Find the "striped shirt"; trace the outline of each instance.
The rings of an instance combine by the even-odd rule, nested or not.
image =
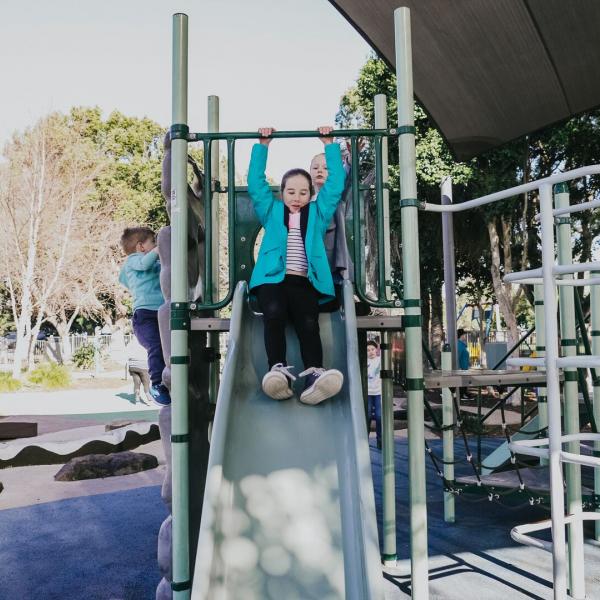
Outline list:
[[[289,228],[287,242],[287,249],[286,272],[306,276],[308,267],[304,243],[301,232],[300,223],[300,213],[289,213]]]

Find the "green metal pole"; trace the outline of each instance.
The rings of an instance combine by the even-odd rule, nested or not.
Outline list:
[[[591,326],[592,348],[592,354],[596,356],[600,355],[600,288],[594,284],[590,289],[591,299]],[[600,424],[600,377],[594,377],[593,382],[593,411],[596,424]],[[594,469],[594,493],[600,498],[600,469]],[[595,521],[595,539],[600,542],[600,521]],[[594,442],[594,448],[597,453],[600,453],[600,442]],[[590,273],[591,277],[598,276],[600,273]],[[600,508],[596,510],[600,513]]]
[[[534,285],[535,319],[536,341],[536,356],[542,358],[545,356],[545,318],[543,285]],[[539,430],[548,426],[548,410],[546,385],[537,387],[538,416]],[[540,465],[548,465],[548,459],[544,458],[540,458]]]
[[[383,563],[387,566],[395,566],[397,562],[396,533],[396,502],[395,479],[394,442],[393,385],[393,375],[391,355],[391,334],[385,330],[382,334],[381,354],[382,406],[383,515]],[[386,297],[389,292],[390,268],[389,210],[387,210],[389,199],[389,191],[382,185],[382,193],[377,194],[377,199],[382,201],[383,206],[376,209],[383,217],[382,229],[378,229],[380,240],[379,248],[383,247],[383,256],[378,256],[380,269],[379,294],[380,299]],[[381,94],[374,97],[375,127],[379,129],[387,129],[387,109],[386,96]],[[386,184],[389,180],[387,138],[383,138],[379,158],[382,181],[377,183]]]
[[[585,598],[584,554],[583,522],[576,518],[568,527],[569,592],[574,598],[581,599]],[[577,340],[575,320],[574,289],[570,286],[559,286],[559,306],[561,330],[561,344],[562,356],[573,357],[577,355]],[[580,433],[577,369],[565,369],[563,389],[564,405],[564,434]],[[582,513],[581,469],[580,465],[569,463],[565,465],[567,486],[567,503],[566,510],[568,514],[576,515]],[[562,265],[572,265],[572,247],[570,217],[566,216],[557,220],[558,263]],[[554,192],[554,208],[567,208],[570,204],[567,184],[563,183],[556,186]],[[580,453],[580,444],[576,441],[567,445],[567,452]],[[573,279],[573,274],[563,275],[562,279]]]
[[[219,278],[219,257],[220,233],[219,218],[220,194],[214,194],[211,209],[211,222],[206,224],[206,227],[211,227],[212,256],[212,271],[210,275],[212,279],[213,300],[217,301],[220,297]],[[214,350],[213,359],[210,364],[209,379],[209,401],[216,404],[219,386],[220,362],[218,358],[220,336],[218,332],[210,332],[208,336],[208,346]],[[219,97],[211,94],[208,98],[208,132],[214,133],[219,131]],[[212,140],[211,145],[211,155],[210,174],[211,184],[219,179],[219,140]],[[213,316],[219,316],[216,311]]]
[[[390,221],[389,212],[389,190],[386,185],[383,189],[383,228],[384,250],[385,288],[385,298],[391,298],[391,289],[390,285],[391,281]],[[387,98],[385,94],[377,94],[374,99],[375,119],[375,127],[387,129]],[[382,139],[382,146],[381,165],[383,176],[383,183],[387,184],[389,180],[388,149],[388,139],[385,135]]]
[[[398,117],[400,169],[402,254],[403,265],[406,353],[408,412],[409,472],[412,599],[425,600],[429,597],[428,580],[427,515],[425,469],[424,418],[423,409],[424,391],[422,355],[420,269],[418,229],[414,112],[410,10],[404,6],[394,11],[396,60]]]
[[[443,469],[445,481],[454,482],[454,465],[452,464],[454,460],[454,432],[452,427],[454,423],[454,411],[452,399],[452,391],[448,388],[442,388],[442,395],[443,437],[443,456],[444,462]],[[453,493],[446,491],[444,493],[444,520],[451,523],[455,523],[455,497]],[[445,344],[442,351],[441,366],[443,371],[452,371],[452,354],[450,344]]]
[[[383,563],[387,566],[395,566],[397,562],[396,533],[396,508],[394,444],[393,384],[393,375],[391,357],[391,337],[389,332],[385,331],[382,334],[381,355],[382,405],[382,441],[383,485]]]
[[[171,429],[172,461],[172,580],[173,599],[186,600],[190,598],[189,540],[189,489],[188,466],[189,458],[188,405],[188,339],[189,313],[187,267],[187,222],[188,218],[187,193],[187,106],[188,72],[187,64],[188,44],[188,15],[178,13],[173,16],[172,130],[171,249],[171,331],[172,425]]]

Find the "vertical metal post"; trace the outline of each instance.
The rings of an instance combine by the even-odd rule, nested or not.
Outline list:
[[[211,227],[212,257],[212,273],[204,275],[212,279],[213,300],[217,302],[220,298],[219,257],[220,231],[219,218],[220,194],[214,194],[213,198],[210,223],[206,223],[206,227]],[[214,350],[214,360],[210,363],[209,380],[209,399],[211,403],[216,403],[219,385],[220,362],[216,357],[219,353],[219,347],[220,336],[218,332],[210,332],[208,336],[208,346]],[[207,124],[209,133],[219,132],[219,97],[211,94],[208,98],[208,115]],[[210,177],[211,185],[219,179],[219,140],[213,140],[211,144],[211,164],[205,167],[206,172],[210,167]],[[219,316],[216,311],[213,316]]]
[[[423,367],[422,356],[420,269],[418,229],[414,112],[410,10],[404,6],[394,10],[399,144],[400,168],[402,250],[404,295],[404,321],[406,341],[406,365],[407,373],[406,384],[408,400],[409,477],[410,511],[411,568],[412,600],[426,600],[428,596],[428,560],[426,486],[425,471]]]
[[[381,357],[382,403],[382,447],[383,481],[383,563],[387,566],[395,566],[397,561],[396,534],[396,507],[395,478],[393,392],[393,376],[391,356],[391,334],[385,330],[382,334]]]
[[[545,356],[545,319],[543,285],[534,285],[534,291],[535,313],[536,341],[536,356],[542,358]],[[537,387],[538,416],[539,430],[548,426],[548,411],[546,385]],[[548,460],[540,457],[540,465],[548,465]]]
[[[383,228],[384,250],[385,288],[385,298],[391,298],[391,260],[390,243],[391,245],[390,232],[389,201],[389,190],[387,186],[389,179],[388,154],[388,139],[384,136],[382,141],[381,165],[383,176],[383,214],[384,224]],[[374,99],[375,129],[387,129],[387,98],[385,94],[377,94]]]
[[[383,497],[383,561],[386,566],[394,566],[397,560],[396,537],[396,504],[395,481],[394,439],[393,388],[393,374],[391,356],[391,335],[386,330],[382,334],[381,354],[382,408]],[[391,275],[390,260],[389,203],[389,190],[384,186],[379,196],[383,203],[383,231],[378,232],[383,238],[383,256],[378,257],[380,264],[383,259],[384,280],[379,282],[380,297],[389,297]],[[387,104],[385,95],[380,94],[375,96],[374,103],[375,129],[387,129]],[[381,184],[385,185],[389,181],[388,162],[388,146],[387,137],[382,137],[380,158],[382,178]]]
[[[451,352],[451,369],[454,370],[458,368],[458,362],[456,318],[456,284],[455,253],[453,223],[453,214],[450,212],[442,212],[442,221],[443,260],[444,276],[445,305],[446,321],[446,342],[449,344]],[[449,175],[442,181],[441,188],[441,205],[452,205],[452,180]]]
[[[187,267],[187,223],[188,217],[187,194],[187,109],[188,75],[187,61],[188,51],[188,15],[178,13],[173,16],[172,116],[171,229],[171,371],[172,425],[171,429],[172,459],[172,580],[173,599],[186,600],[190,598],[189,533],[189,489],[188,466],[189,457],[188,406],[188,337],[189,315]]]
[[[581,519],[575,519],[568,526],[569,588],[570,595],[577,599],[583,599],[585,595],[585,576],[584,572],[583,523]],[[562,356],[573,357],[577,355],[577,338],[575,321],[574,288],[570,286],[560,286],[559,293],[561,344]],[[564,403],[564,434],[580,433],[577,369],[565,369],[563,389]],[[581,466],[571,463],[565,464],[567,488],[567,513],[575,515],[582,513]],[[558,265],[572,265],[572,251],[570,217],[566,216],[557,220]],[[570,203],[567,183],[556,185],[554,192],[554,203],[556,208],[567,208]],[[576,441],[569,443],[567,448],[570,453],[580,453],[580,444]],[[562,275],[563,279],[573,279],[573,274]]]
[[[555,260],[554,237],[554,221],[552,211],[552,188],[550,184],[543,184],[540,188],[540,206],[542,249],[542,266],[543,286],[546,316],[545,321],[546,347],[546,363],[548,415],[549,459],[553,551],[554,600],[564,600],[567,596],[564,498],[561,456],[562,445],[561,440],[561,413],[559,376],[557,364],[558,352],[557,301],[553,270]]]
[[[454,423],[454,412],[452,398],[452,391],[448,388],[442,388],[442,410],[443,434],[443,456],[444,462],[443,469],[445,481],[454,482],[454,432],[452,427]],[[455,522],[455,495],[449,491],[444,491],[444,518],[445,522]],[[447,371],[452,370],[452,354],[450,344],[446,343],[442,349],[441,364],[442,370]]]
[[[600,289],[596,284],[590,287],[591,326],[592,348],[592,354],[596,356],[600,356]],[[593,380],[593,412],[596,424],[600,426],[600,373],[596,369],[596,376]],[[595,468],[594,471],[594,493],[600,498],[600,469]],[[595,521],[595,537],[596,541],[600,541],[600,521]],[[600,454],[600,442],[594,442],[594,450]],[[596,277],[600,276],[599,272],[592,272],[589,277]],[[600,512],[599,508],[596,512]]]

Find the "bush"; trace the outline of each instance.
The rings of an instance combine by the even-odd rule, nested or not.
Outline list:
[[[94,367],[95,363],[95,349],[92,343],[85,343],[74,352],[72,356],[72,361],[75,366],[81,369],[90,369]]]
[[[6,372],[0,372],[0,392],[11,392],[16,391],[21,388],[21,382],[13,378],[10,373]]]
[[[47,389],[58,389],[68,387],[71,381],[70,373],[65,366],[54,363],[45,363],[31,371],[28,375],[29,382],[39,385]]]

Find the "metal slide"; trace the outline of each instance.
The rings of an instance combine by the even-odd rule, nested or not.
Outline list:
[[[348,282],[344,289],[345,313],[321,314],[320,325],[326,366],[342,370],[346,381],[339,395],[314,407],[301,404],[297,394],[290,400],[274,401],[261,391],[261,379],[267,369],[262,320],[249,307],[246,282],[237,285],[233,301],[228,352],[218,398],[211,443],[208,470],[192,592],[192,600],[342,600],[381,600],[384,596],[369,453],[362,396],[352,286]],[[287,335],[288,361],[299,373],[302,369],[297,338],[290,328]]]

